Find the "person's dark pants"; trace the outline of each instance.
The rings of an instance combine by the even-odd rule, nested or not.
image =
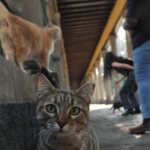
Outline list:
[[[122,103],[123,106],[125,110],[129,110],[139,108],[139,105],[134,94],[137,90],[137,85],[135,79],[134,71],[129,71],[129,74],[121,89],[119,93]]]

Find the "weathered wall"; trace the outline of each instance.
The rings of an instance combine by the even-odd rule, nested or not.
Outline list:
[[[22,102],[27,101],[34,102],[36,101],[35,96],[35,82],[34,78],[26,74],[9,62],[0,56],[0,102]],[[14,14],[19,16],[40,26],[43,26],[43,20],[41,6],[41,1],[39,0],[12,0],[5,0],[5,1],[8,5]]]
[[[9,62],[4,58],[0,56],[0,102],[36,102],[35,94],[36,90],[36,86],[35,77],[33,77],[25,73],[21,70],[13,65],[13,64]]]
[[[39,132],[39,127],[35,117],[35,113],[36,105],[35,103],[16,103],[14,104],[0,103],[0,150],[36,150],[37,140],[37,136]]]
[[[35,96],[36,88],[36,82],[35,77],[28,75],[8,61],[4,58],[0,56],[0,150],[36,150],[38,130],[34,130],[38,128],[38,126],[36,119],[36,100]],[[40,26],[43,26],[43,21],[41,7],[40,0],[5,0],[13,12],[15,14]]]
[[[4,58],[0,56],[0,150],[36,150],[37,140],[37,135],[39,131],[34,129],[38,129],[38,124],[36,120],[36,108],[37,102],[35,97],[36,87],[36,78],[28,75],[8,61]]]
[[[19,16],[22,17],[22,18],[32,22],[42,27],[43,27],[43,21],[42,14],[41,5],[41,1],[39,0],[5,0],[14,14]]]

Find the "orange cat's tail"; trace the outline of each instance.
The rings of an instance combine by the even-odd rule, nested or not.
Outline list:
[[[4,3],[0,2],[0,20],[5,19],[7,15],[8,13],[9,15],[9,12],[3,4]]]

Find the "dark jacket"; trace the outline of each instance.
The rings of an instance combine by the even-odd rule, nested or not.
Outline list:
[[[150,0],[130,0],[128,6],[128,10],[125,23],[124,24],[124,29],[127,30],[131,30],[131,37],[133,49],[134,49],[149,40],[150,40]]]

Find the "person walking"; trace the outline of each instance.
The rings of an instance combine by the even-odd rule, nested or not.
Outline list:
[[[128,0],[128,9],[126,19],[124,25],[124,29],[126,30],[130,30],[131,36],[131,40],[133,48],[133,57],[134,65],[135,77],[138,87],[138,88],[140,103],[142,110],[143,121],[141,123],[134,127],[129,129],[130,133],[143,133],[147,131],[150,131],[150,11],[150,0]]]
[[[134,94],[137,90],[137,85],[135,81],[135,77],[134,73],[133,62],[132,60],[126,59],[122,57],[117,57],[114,53],[110,52],[108,52],[107,54],[106,52],[104,63],[104,78],[107,79],[109,75],[111,78],[113,69],[124,76],[119,80],[114,81],[117,83],[115,84],[117,84],[125,78],[127,77],[127,78],[124,83],[119,93],[121,100],[123,106],[125,110],[125,113],[122,114],[123,116],[131,114],[134,114],[141,113],[139,106],[139,105]]]

